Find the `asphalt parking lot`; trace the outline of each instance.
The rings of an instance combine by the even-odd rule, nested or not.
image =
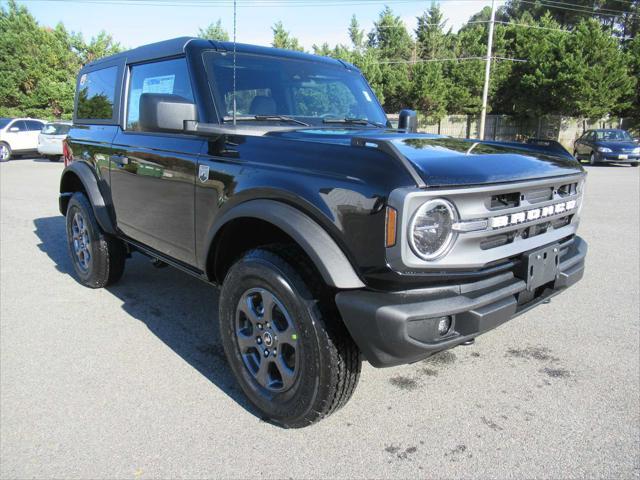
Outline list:
[[[590,243],[586,278],[564,294],[480,338],[473,347],[460,347],[418,364],[379,371],[365,364],[359,387],[348,406],[317,425],[301,430],[283,430],[261,421],[242,396],[226,364],[216,328],[217,290],[172,268],[157,269],[139,254],[128,262],[122,282],[105,290],[90,290],[76,283],[66,249],[64,220],[57,210],[57,188],[62,165],[42,160],[20,159],[0,164],[0,477],[5,478],[336,478],[492,477],[497,478],[640,478],[640,376],[639,357],[640,167],[588,167],[589,176],[580,234]]]

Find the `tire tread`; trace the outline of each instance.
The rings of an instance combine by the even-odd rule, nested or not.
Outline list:
[[[361,371],[361,354],[343,323],[333,300],[333,291],[323,281],[304,253],[296,245],[274,244],[249,251],[244,258],[259,258],[281,269],[283,274],[294,282],[307,302],[320,326],[317,330],[324,338],[320,345],[325,345],[330,372],[332,377],[326,386],[328,390],[326,395],[322,395],[317,404],[300,418],[285,421],[275,420],[280,425],[287,428],[299,428],[313,424],[334,413],[346,404],[352,396],[357,386]]]
[[[91,288],[102,288],[111,285],[120,279],[124,271],[126,256],[126,249],[124,243],[119,239],[111,236],[102,231],[96,220],[91,204],[83,192],[75,192],[69,203],[68,209],[70,209],[75,202],[82,211],[87,221],[89,221],[96,237],[97,248],[94,254],[94,263],[90,278],[81,278],[82,283]],[[72,257],[73,263],[73,253],[69,244],[69,252]]]

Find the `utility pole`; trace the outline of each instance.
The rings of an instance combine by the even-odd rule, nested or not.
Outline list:
[[[495,0],[492,0],[490,23],[489,24],[488,40],[485,69],[485,75],[483,92],[481,116],[480,121],[480,139],[483,140],[485,135],[485,130],[487,106],[488,94],[490,78],[490,74],[492,55],[493,36],[495,19]]]

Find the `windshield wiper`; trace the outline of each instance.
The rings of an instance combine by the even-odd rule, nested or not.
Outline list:
[[[310,126],[310,125],[294,118],[282,115],[245,115],[241,116],[236,116],[236,121],[280,121],[293,123],[304,126]],[[226,122],[234,121],[232,116],[226,116],[222,119]]]
[[[370,125],[382,128],[386,126],[376,122],[363,118],[325,118],[322,122],[327,124],[334,123],[339,124],[362,125]]]

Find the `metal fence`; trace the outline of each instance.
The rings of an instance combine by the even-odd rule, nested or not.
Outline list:
[[[551,115],[537,118],[529,118],[525,119],[506,115],[487,115],[485,127],[485,139],[505,141],[523,141],[532,137],[558,141],[570,151],[573,147],[573,142],[587,130],[593,128],[622,128],[629,129],[632,123],[630,118],[589,119]],[[462,138],[479,138],[480,117],[473,115],[448,115],[435,122],[428,122],[423,118],[419,120],[419,132],[439,134]],[[392,122],[397,122],[398,114],[388,116]]]

